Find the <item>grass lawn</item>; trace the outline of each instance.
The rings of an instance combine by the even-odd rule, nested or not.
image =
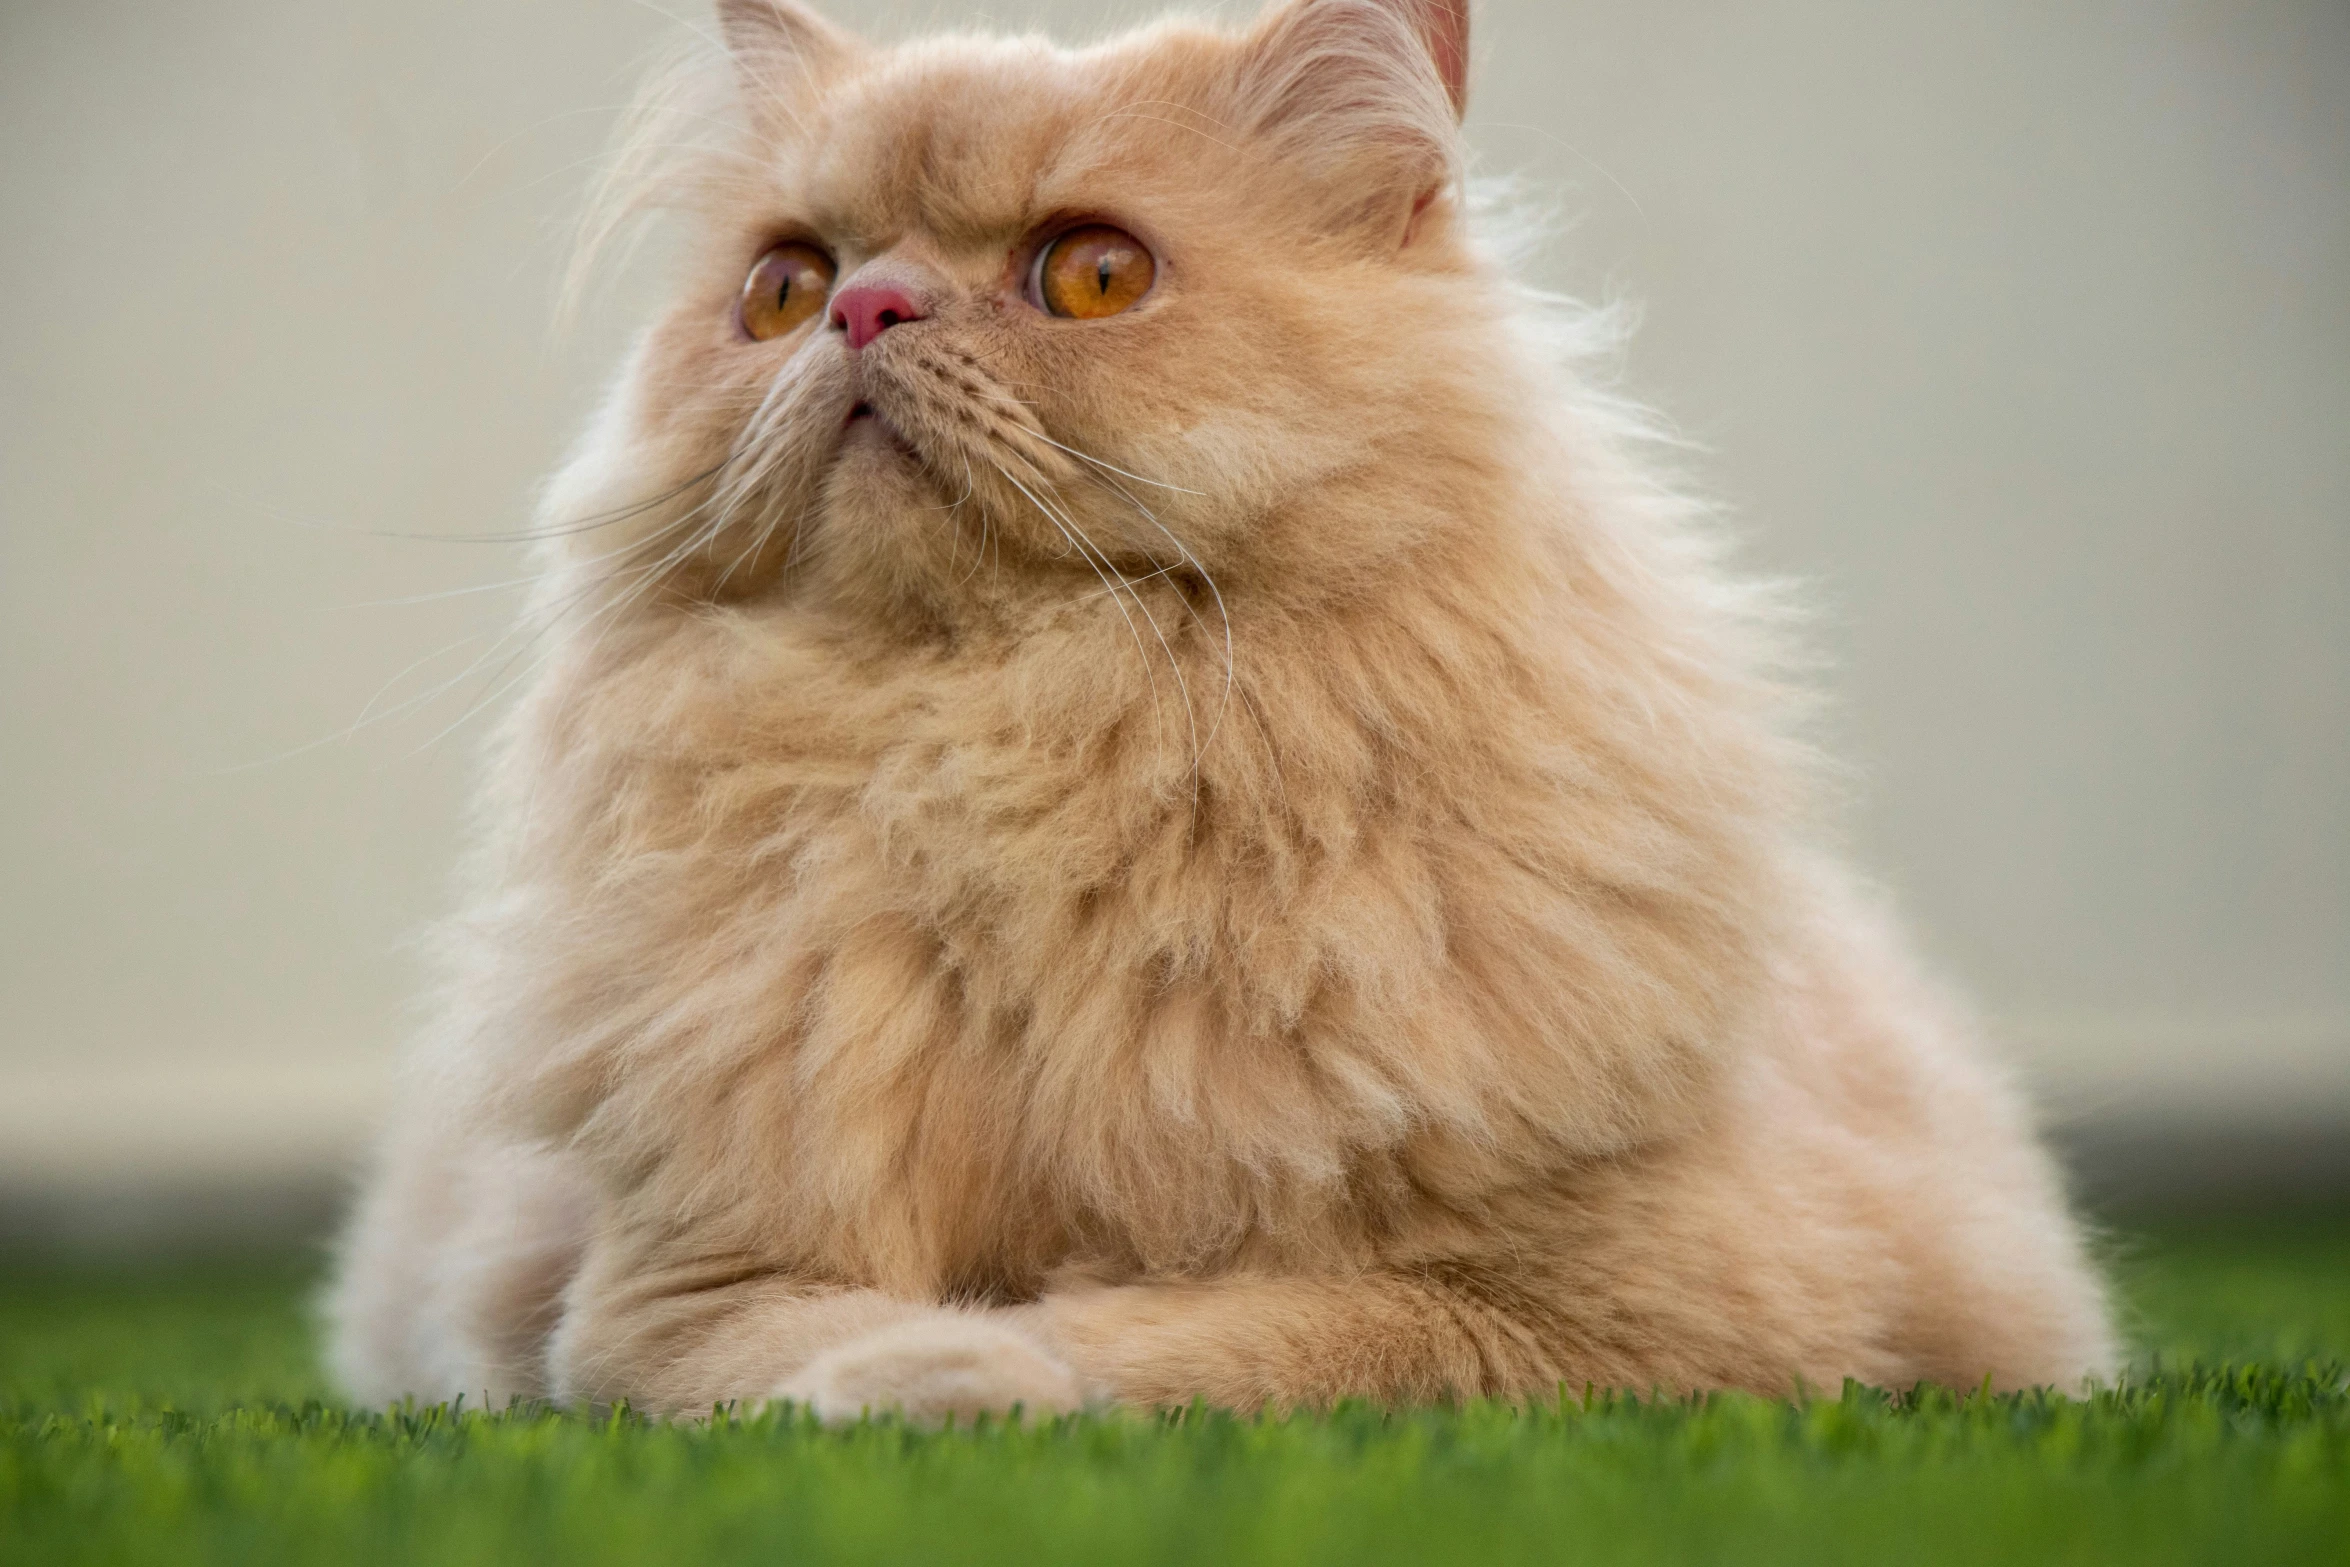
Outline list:
[[[1568,1399],[1534,1411],[1492,1406],[1387,1414],[1366,1408],[1285,1420],[1108,1418],[929,1435],[886,1424],[826,1433],[771,1416],[692,1429],[528,1411],[351,1414],[321,1386],[304,1304],[313,1273],[304,1263],[225,1264],[135,1275],[0,1258],[0,1562],[587,1564],[676,1560],[1146,1563],[1881,1562],[2350,1562],[2350,1213],[2171,1228],[2117,1243],[2140,1364],[2121,1388],[2086,1401],[1852,1389],[1799,1403],[1724,1396],[1690,1402]]]

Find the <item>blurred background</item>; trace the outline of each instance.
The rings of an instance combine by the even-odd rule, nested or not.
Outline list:
[[[1471,133],[1484,172],[1521,175],[1563,218],[1540,280],[1643,309],[1626,379],[1703,447],[1696,474],[1736,517],[1754,567],[1808,580],[1854,785],[1848,827],[1857,855],[1899,893],[1929,951],[1991,1017],[2093,1200],[2108,1210],[2350,1195],[2350,6],[2331,0],[2250,3],[1478,0]],[[0,1237],[107,1246],[314,1230],[368,1137],[422,976],[412,938],[445,905],[468,777],[499,676],[463,671],[503,631],[519,561],[507,545],[381,537],[512,531],[653,291],[651,275],[622,276],[567,335],[550,324],[571,214],[646,55],[701,17],[628,0],[12,1],[0,7],[0,1194]],[[1149,6],[831,2],[832,15],[882,37],[949,20],[1093,37]]]

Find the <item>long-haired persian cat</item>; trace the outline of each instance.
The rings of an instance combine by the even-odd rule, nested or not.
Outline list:
[[[786,0],[722,0],[712,91],[651,131],[653,199],[688,218],[682,280],[547,500],[543,598],[555,645],[497,742],[445,1007],[346,1246],[334,1303],[340,1374],[362,1398],[530,1395],[686,1412],[783,1396],[829,1417],[1211,1403],[1243,1408],[1553,1394],[1559,1385],[1785,1390],[1840,1381],[2074,1385],[2113,1366],[2102,1292],[2020,1105],[1851,880],[1819,854],[1770,606],[1715,565],[1701,521],[1639,466],[1637,422],[1559,365],[1562,314],[1523,295],[1477,245],[1463,206],[1466,21],[1458,0],[1284,0],[1241,31],[1176,21],[1082,50],[970,35],[873,48]]]

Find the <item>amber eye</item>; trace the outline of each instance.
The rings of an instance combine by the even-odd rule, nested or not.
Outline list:
[[[1131,235],[1107,225],[1089,225],[1072,230],[1052,242],[1040,261],[1038,288],[1042,303],[1052,315],[1080,319],[1097,319],[1120,314],[1138,302],[1150,289],[1155,277],[1155,262],[1149,251]]]
[[[773,247],[757,260],[746,279],[739,307],[740,323],[748,336],[757,340],[773,339],[806,323],[821,312],[835,277],[833,262],[821,252],[806,244],[788,243]]]

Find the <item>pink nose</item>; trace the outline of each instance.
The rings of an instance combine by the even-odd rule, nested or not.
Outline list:
[[[852,285],[833,297],[829,321],[833,327],[846,330],[851,350],[860,350],[889,328],[926,318],[917,299],[905,289],[882,283]]]

